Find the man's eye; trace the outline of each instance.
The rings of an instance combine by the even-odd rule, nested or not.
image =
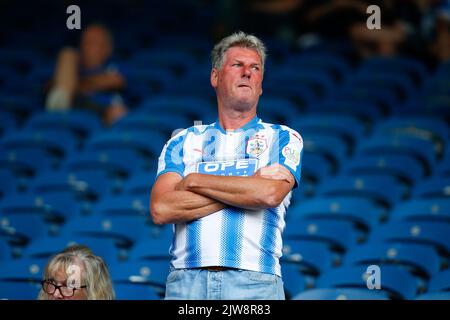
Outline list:
[[[253,69],[258,71],[259,70],[260,70],[258,66],[253,66]]]

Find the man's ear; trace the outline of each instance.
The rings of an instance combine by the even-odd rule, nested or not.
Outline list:
[[[213,88],[216,88],[218,84],[218,70],[214,68],[211,70],[210,81]]]

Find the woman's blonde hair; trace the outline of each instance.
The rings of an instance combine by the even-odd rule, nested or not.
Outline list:
[[[73,245],[68,247],[63,251],[53,256],[49,262],[48,262],[44,272],[44,280],[50,279],[59,270],[63,270],[67,273],[68,268],[74,265],[81,266],[81,284],[86,286],[86,296],[88,300],[115,300],[115,295],[107,266],[103,259],[100,257],[95,255],[90,248],[82,245]],[[37,298],[40,300],[48,300],[48,295],[42,288]]]

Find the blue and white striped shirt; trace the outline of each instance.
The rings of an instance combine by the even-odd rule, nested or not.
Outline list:
[[[228,175],[251,176],[259,168],[276,163],[282,164],[291,172],[295,179],[295,187],[299,185],[301,173],[301,162],[303,143],[301,136],[295,131],[286,126],[264,123],[257,116],[241,128],[226,132],[220,125],[218,121],[210,125],[194,126],[184,130],[168,141],[164,147],[159,159],[157,176],[169,172],[175,172],[184,177],[190,173],[196,172],[219,175]],[[291,191],[278,207],[261,210],[248,210],[230,206],[203,218],[186,223],[179,223],[174,226],[175,236],[170,251],[172,258],[171,264],[173,268],[193,268],[209,266],[222,266],[275,274],[281,276],[279,260],[282,252],[282,232],[285,226],[284,216],[289,205],[291,195]]]

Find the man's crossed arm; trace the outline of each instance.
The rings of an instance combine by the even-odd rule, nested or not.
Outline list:
[[[177,223],[195,220],[221,210],[228,205],[248,209],[261,209],[275,207],[279,205],[294,186],[295,181],[289,170],[279,163],[259,169],[253,176],[246,177],[232,176],[219,176],[195,173],[190,174],[183,178],[176,173],[166,173],[157,178],[152,190],[150,207],[153,220],[156,224]]]

